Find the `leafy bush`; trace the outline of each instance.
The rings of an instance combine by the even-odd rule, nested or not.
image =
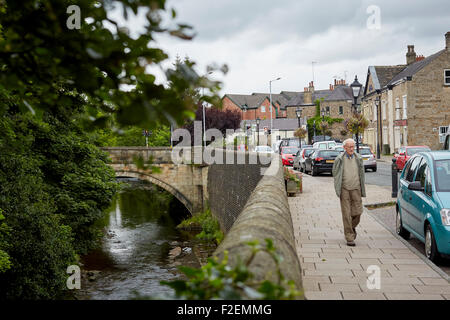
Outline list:
[[[209,208],[203,212],[195,215],[188,219],[182,221],[176,228],[191,230],[202,230],[198,235],[197,233],[196,238],[203,240],[214,240],[218,245],[222,241],[224,236],[220,228],[219,222],[213,217]]]

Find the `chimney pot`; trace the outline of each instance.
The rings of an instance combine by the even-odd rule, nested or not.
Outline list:
[[[406,62],[408,66],[416,61],[416,54],[414,50],[414,45],[408,45],[408,50],[406,54]]]

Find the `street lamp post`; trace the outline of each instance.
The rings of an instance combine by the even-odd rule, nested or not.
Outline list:
[[[353,89],[352,90],[354,101],[354,113],[356,116],[357,112],[357,99],[359,96],[362,86],[363,85],[359,83],[356,75],[355,74],[355,79],[353,83],[349,86]],[[359,126],[356,133],[356,139],[357,153],[359,153]]]
[[[257,146],[259,146],[259,129],[260,119],[258,116],[256,120],[257,128]]]
[[[379,137],[380,127],[380,120],[379,113],[380,105],[379,107],[380,101],[378,95],[375,100],[377,115],[377,159],[380,159],[380,141]]]
[[[302,112],[302,109],[301,108],[297,108],[296,110],[296,114],[298,121],[298,127],[299,129],[301,125],[300,120]],[[299,146],[301,149],[301,139],[299,136]]]
[[[316,121],[314,118],[313,128],[314,132],[314,136],[313,141],[315,144],[316,140]]]
[[[269,81],[270,95],[270,107],[269,105],[270,115],[271,122],[270,129],[271,134],[272,132],[273,121],[272,118],[272,102],[271,87],[271,83],[275,81],[277,81],[281,79],[279,76],[277,79],[271,80]]]
[[[205,104],[202,100],[203,114],[203,136],[204,146],[206,149],[206,130],[205,113]],[[204,97],[204,88],[202,88],[202,94]],[[213,71],[211,71],[207,73],[212,75]]]

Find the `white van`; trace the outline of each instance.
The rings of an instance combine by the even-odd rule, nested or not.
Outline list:
[[[313,144],[313,148],[321,150],[325,150],[334,149],[335,146],[336,148],[336,144],[337,145],[335,141],[320,141],[322,142],[317,142]]]

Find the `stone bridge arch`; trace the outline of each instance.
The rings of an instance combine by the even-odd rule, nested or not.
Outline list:
[[[110,165],[114,170],[117,176],[126,176],[136,178],[147,181],[159,186],[173,195],[187,208],[192,215],[202,211],[207,198],[207,177],[208,167],[203,165],[179,164],[173,163],[172,158],[172,149],[167,147],[153,147],[149,148],[143,147],[107,147],[101,149],[109,154],[111,161]],[[135,157],[143,159],[146,164],[151,159],[152,166],[159,168],[158,172],[154,172],[150,169],[138,169],[134,162]]]
[[[169,184],[151,174],[143,172],[140,172],[136,170],[115,170],[116,173],[116,177],[127,177],[138,178],[136,179],[147,181],[158,186],[162,188],[174,196],[188,209],[191,214],[194,214],[194,205],[190,199],[178,190]]]

